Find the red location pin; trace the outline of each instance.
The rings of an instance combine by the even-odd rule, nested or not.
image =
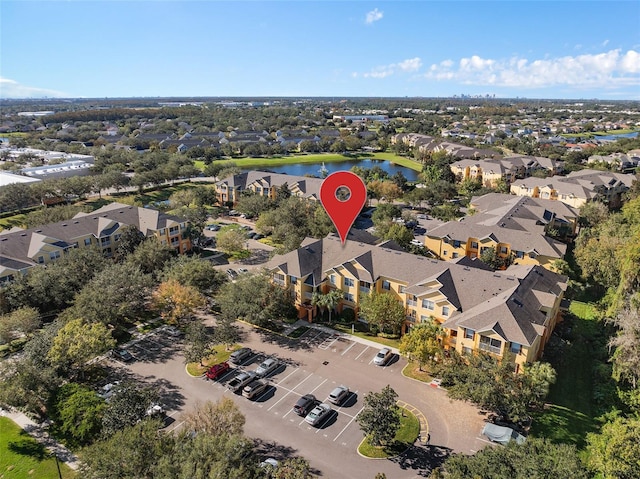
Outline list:
[[[328,176],[323,182],[320,189],[320,199],[323,206],[333,222],[338,232],[342,242],[344,244],[346,240],[348,232],[362,208],[365,204],[367,196],[366,186],[361,178],[357,175],[348,171],[338,171]]]

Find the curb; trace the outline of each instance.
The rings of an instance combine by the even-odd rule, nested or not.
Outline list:
[[[428,444],[429,440],[429,426],[425,416],[422,412],[415,407],[404,401],[398,400],[397,405],[409,411],[415,415],[418,419],[420,424],[420,430],[419,434],[418,439],[422,445]]]
[[[409,411],[415,415],[418,419],[421,425],[421,429],[419,434],[419,438],[423,437],[427,437],[428,433],[428,425],[424,416],[421,412],[414,407],[403,401],[398,400],[397,403],[398,406]],[[402,456],[413,446],[411,445],[406,449],[400,453],[395,455],[381,458],[377,458],[371,457],[366,456],[359,451],[360,446],[366,441],[366,436],[358,445],[356,449],[357,454],[362,457],[369,460],[388,460],[396,458]],[[423,421],[427,431],[427,435],[423,436],[422,437]],[[426,445],[426,441],[421,443]]]

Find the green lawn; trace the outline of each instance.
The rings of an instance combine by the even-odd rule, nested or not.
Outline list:
[[[372,446],[366,437],[358,447],[358,451],[363,455],[370,458],[384,458],[393,457],[403,453],[407,449],[414,443],[420,431],[420,424],[418,418],[409,411],[405,409],[401,409],[401,424],[400,428],[396,434],[393,444],[388,446],[380,447]]]
[[[587,432],[594,432],[598,426],[593,414],[593,374],[594,360],[593,353],[594,347],[593,342],[599,326],[596,319],[596,311],[591,304],[572,301],[570,312],[577,317],[573,327],[571,344],[565,349],[561,363],[554,365],[557,372],[557,382],[551,387],[545,411],[535,416],[532,428],[532,435],[548,438],[555,442],[571,443],[583,448]]]
[[[5,417],[0,417],[0,478],[25,479],[31,478],[44,479],[58,479],[58,474],[55,459],[50,456],[49,451],[26,433],[12,421]],[[76,477],[76,473],[64,463],[60,463],[60,470],[63,478],[68,479]]]
[[[400,339],[391,339],[378,336],[365,331],[359,331],[358,329],[359,325],[361,328],[361,323],[357,323],[356,327],[354,332],[352,333],[351,325],[347,325],[339,323],[334,323],[329,326],[335,329],[344,333],[352,334],[361,338],[373,341],[381,344],[382,345],[391,347],[395,348],[399,348],[400,343]]]
[[[241,167],[252,167],[281,166],[289,164],[301,164],[310,163],[351,161],[357,159],[371,159],[386,160],[396,164],[402,166],[418,171],[422,171],[422,164],[414,160],[396,155],[392,153],[375,153],[363,155],[319,154],[299,155],[269,158],[244,158],[225,160],[217,160],[216,164],[227,164],[231,163]],[[204,168],[204,162],[195,162],[195,166],[199,168]]]
[[[239,344],[228,350],[225,345],[219,344],[212,348],[212,355],[202,360],[202,366],[198,363],[187,363],[187,369],[188,373],[193,376],[200,376],[205,373],[208,367],[228,360],[232,352],[240,348]]]

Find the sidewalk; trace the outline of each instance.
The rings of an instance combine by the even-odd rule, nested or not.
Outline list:
[[[45,428],[34,422],[22,413],[13,411],[8,411],[0,408],[0,415],[4,416],[12,420],[26,432],[33,437],[40,443],[57,456],[59,460],[67,464],[71,469],[76,470],[79,468],[79,461],[77,457],[63,445],[51,438]]]
[[[352,341],[366,345],[373,348],[380,349],[384,347],[389,347],[394,354],[399,354],[399,349],[392,347],[354,335],[344,333],[322,325],[314,323],[310,323],[306,320],[300,318],[298,321],[286,327],[282,334],[287,335],[294,330],[300,327],[307,327],[322,331],[328,334],[336,335],[340,337],[346,338]]]

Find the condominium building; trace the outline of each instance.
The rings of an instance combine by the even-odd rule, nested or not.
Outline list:
[[[143,208],[117,203],[112,203],[89,213],[78,213],[73,219],[26,229],[15,228],[0,233],[0,284],[11,281],[19,274],[25,274],[29,268],[40,265],[44,265],[61,258],[69,249],[94,246],[99,247],[105,256],[109,257],[114,253],[123,230],[126,226],[133,225],[146,237],[154,237],[163,244],[169,245],[179,253],[185,253],[191,249],[191,241],[186,235],[188,224],[187,220],[148,208]]]
[[[560,316],[561,303],[566,287],[567,278],[536,265],[524,265],[512,266],[504,271],[495,272],[469,266],[473,262],[444,262],[368,244],[347,241],[343,246],[339,238],[330,235],[323,239],[306,239],[298,250],[274,257],[267,265],[274,282],[290,290],[301,317],[312,321],[318,312],[312,301],[313,293],[325,293],[332,289],[342,290],[343,298],[337,309],[351,308],[358,314],[359,305],[364,296],[374,291],[392,294],[403,304],[407,318],[403,328],[405,332],[415,324],[432,320],[442,324],[445,332],[444,346],[449,349],[453,348],[462,353],[483,350],[500,357],[513,352],[517,366],[539,358]]]

